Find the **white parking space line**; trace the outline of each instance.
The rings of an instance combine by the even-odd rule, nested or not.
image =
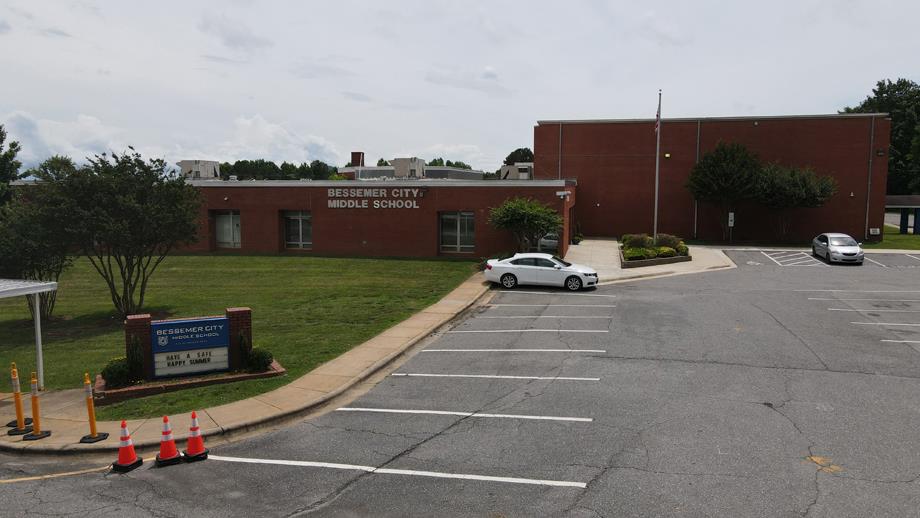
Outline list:
[[[532,316],[478,316],[473,318],[478,319],[524,319],[547,318],[584,319],[605,319],[610,320],[614,317],[604,316],[589,316],[567,315],[534,315]]]
[[[457,353],[470,352],[523,353],[606,353],[606,350],[588,349],[534,349],[529,349],[425,349],[420,352],[440,352]]]
[[[920,299],[883,299],[861,298],[831,298],[809,297],[808,300],[823,301],[866,301],[889,302],[920,302]]]
[[[608,333],[610,330],[582,330],[560,329],[522,329],[518,330],[470,330],[448,331],[444,334],[455,334],[478,333],[512,333],[535,332],[546,332],[569,333]]]
[[[530,376],[494,375],[460,374],[440,374],[418,373],[393,373],[389,376],[404,377],[435,377],[458,378],[504,379],[539,380],[550,380],[554,381],[558,380],[567,381],[600,381],[600,378],[582,377]]]
[[[920,340],[898,340],[883,339],[880,341],[884,342],[897,343],[920,343]]]
[[[836,292],[859,293],[920,293],[920,290],[855,290],[833,289],[794,289],[793,292]]]
[[[895,323],[873,322],[850,322],[850,324],[859,325],[869,325],[892,326],[903,326],[916,327],[920,327],[920,323]]]
[[[864,260],[868,261],[872,263],[880,266],[886,268],[888,268],[888,266],[884,264],[879,262],[872,259],[867,256],[864,256]]]
[[[593,418],[573,417],[545,416],[505,414],[498,414],[475,412],[451,411],[422,410],[400,409],[370,408],[350,407],[337,408],[336,411],[389,413],[402,414],[437,415],[445,415],[465,417],[494,418],[503,418],[529,420],[563,421],[570,422],[593,422]]]
[[[906,256],[916,260],[920,261],[920,257],[915,256],[910,254],[905,254]]]
[[[920,310],[908,310],[886,309],[862,309],[840,308],[826,308],[830,311],[857,312],[874,312],[905,313],[920,313]]]
[[[485,304],[489,307],[578,307],[582,308],[586,307],[609,308],[615,308],[617,305],[611,305],[589,304],[583,305],[571,304],[491,304]]]
[[[801,266],[799,265],[817,266],[821,264],[816,262],[812,259],[808,258],[803,261],[792,262],[783,264],[783,266]]]
[[[775,263],[780,266],[782,266],[782,263],[781,263],[775,259],[770,255],[765,252],[761,251],[762,254],[771,260]]]
[[[587,488],[587,484],[579,482],[535,479],[467,474],[397,469],[334,463],[272,459],[263,459],[219,456],[211,454],[208,458],[217,461],[256,464],[278,465],[302,467],[311,467],[359,471],[376,474],[385,474],[428,477],[437,478],[471,480],[490,482],[508,483],[545,486]]]
[[[508,290],[500,290],[499,293],[506,294],[535,294],[548,295],[571,296],[596,297],[611,298],[616,298],[616,295],[596,294],[573,293],[569,292],[556,292],[534,291]]]

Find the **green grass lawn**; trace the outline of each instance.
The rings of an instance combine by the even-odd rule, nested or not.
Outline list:
[[[334,358],[439,299],[476,271],[473,261],[322,258],[314,257],[209,255],[168,257],[153,276],[144,306],[156,318],[173,318],[223,314],[225,307],[248,306],[253,310],[253,345],[269,349],[288,372],[286,376],[193,389],[132,400],[96,409],[100,419],[120,419],[178,413],[246,398],[282,386],[320,364]],[[83,372],[98,373],[110,358],[125,355],[122,320],[116,317],[102,277],[82,258],[62,276],[55,312],[51,322],[43,322],[45,380],[47,389],[81,388]],[[15,361],[26,381],[35,364],[32,324],[24,297],[0,300],[0,367]]]
[[[920,235],[906,234],[898,234],[898,227],[886,224],[883,240],[877,243],[866,243],[862,246],[867,249],[893,249],[916,250],[920,250]]]

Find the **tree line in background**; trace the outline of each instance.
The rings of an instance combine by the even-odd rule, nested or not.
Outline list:
[[[239,180],[247,180],[251,179],[260,180],[338,180],[343,179],[338,173],[338,169],[318,159],[308,163],[295,164],[288,162],[282,162],[280,166],[272,161],[263,159],[254,160],[239,160],[233,163],[225,162],[220,164],[220,176],[224,181],[234,176]]]
[[[142,309],[150,279],[164,259],[179,246],[192,243],[196,239],[198,214],[201,204],[199,191],[173,172],[163,159],[145,159],[131,147],[129,152],[95,155],[79,166],[68,156],[52,156],[33,169],[20,173],[21,163],[15,159],[20,147],[12,143],[3,151],[4,130],[0,125],[0,171],[3,175],[0,200],[0,277],[5,277],[56,282],[77,255],[84,255],[106,284],[114,307],[121,318]],[[38,308],[33,307],[32,298],[28,297],[30,312],[38,310],[45,319],[53,314],[57,291],[40,294]],[[28,175],[40,181],[16,189],[10,189],[10,182]]]
[[[844,108],[841,113],[873,113],[880,112],[889,113],[891,120],[891,130],[888,160],[888,170],[887,195],[920,194],[920,85],[911,80],[900,78],[893,82],[889,79],[880,80],[869,96],[857,106]]]
[[[696,200],[714,205],[721,210],[720,223],[724,240],[730,238],[730,230],[728,226],[728,213],[734,211],[738,204],[745,202],[759,203],[774,212],[778,222],[779,238],[785,239],[791,220],[790,209],[820,207],[837,192],[837,183],[832,177],[818,174],[809,169],[785,166],[777,163],[762,163],[758,157],[741,144],[720,142],[713,151],[706,153],[692,169],[686,186]]]

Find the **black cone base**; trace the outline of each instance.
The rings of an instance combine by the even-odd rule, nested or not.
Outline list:
[[[82,437],[79,442],[86,444],[95,443],[104,440],[108,438],[109,434],[105,432],[100,432],[94,437],[91,435],[87,435]]]
[[[13,436],[20,435],[24,435],[32,432],[32,426],[27,426],[21,429],[14,427],[7,431],[7,435]]]
[[[128,464],[123,465],[118,463],[113,463],[112,467],[112,471],[120,473],[125,473],[129,472],[142,465],[143,461],[142,458],[138,457],[135,462]]]
[[[6,424],[7,427],[13,428],[17,427],[17,422],[18,421],[14,420]],[[32,418],[25,418],[23,423],[27,426],[32,424]]]
[[[188,455],[187,451],[183,451],[183,459],[187,462],[192,462],[204,460],[208,458],[209,449],[205,449],[204,451],[198,454],[194,455]]]
[[[166,459],[162,459],[159,454],[156,455],[155,462],[155,466],[160,467],[173,465],[178,464],[182,462],[182,457],[177,453],[174,457]]]
[[[41,439],[49,437],[51,434],[51,430],[45,430],[38,433],[31,432],[23,436],[22,440],[27,441],[32,441]]]

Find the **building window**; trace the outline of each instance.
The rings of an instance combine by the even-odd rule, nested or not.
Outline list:
[[[451,252],[470,253],[474,252],[474,223],[475,217],[473,212],[447,212],[440,214],[440,248],[441,252]]]
[[[284,221],[284,225],[285,247],[293,249],[312,249],[312,221],[310,212],[302,211],[286,211],[283,213]]]
[[[236,210],[227,210],[225,211],[215,211],[216,245],[219,248],[241,248],[240,216],[240,212]]]

